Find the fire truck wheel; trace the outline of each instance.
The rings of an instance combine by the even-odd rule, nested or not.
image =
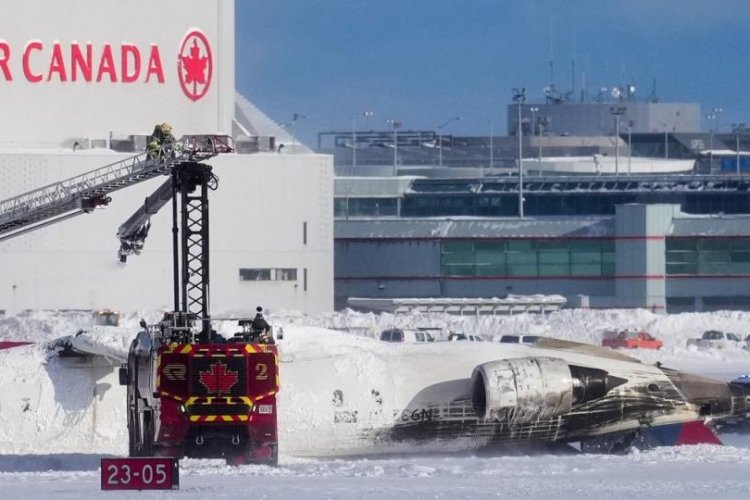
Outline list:
[[[128,452],[130,457],[134,457],[137,456],[137,446],[135,428],[135,422],[132,414],[128,411],[128,433],[129,443]]]
[[[141,450],[141,456],[154,456],[154,429],[152,415],[150,411],[143,412],[143,440]]]

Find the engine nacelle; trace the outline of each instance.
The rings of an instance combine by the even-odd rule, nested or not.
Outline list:
[[[485,421],[495,420],[513,423],[527,423],[556,417],[571,411],[573,405],[602,397],[611,389],[626,382],[626,380],[608,375],[604,370],[569,365],[563,359],[544,357],[529,357],[494,361],[478,365],[473,372],[471,382],[472,403],[478,418]]]

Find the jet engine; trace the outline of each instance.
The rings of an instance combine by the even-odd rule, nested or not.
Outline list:
[[[609,375],[605,370],[570,365],[562,359],[545,357],[528,357],[487,362],[478,366],[473,370],[471,381],[471,392],[473,406],[478,418],[485,421],[506,421],[510,423],[528,423],[543,419],[553,418],[571,411],[573,405],[600,398],[613,388],[627,382],[627,380]]]

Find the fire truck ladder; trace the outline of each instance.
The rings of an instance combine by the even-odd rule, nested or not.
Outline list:
[[[160,186],[156,190],[133,215],[120,226],[117,235],[121,243],[119,254],[121,262],[125,262],[128,255],[139,254],[142,249],[150,227],[150,217],[171,200],[173,225],[174,311],[184,313],[180,318],[174,317],[181,327],[192,317],[201,320],[201,340],[210,339],[209,288],[209,215],[208,192],[217,188],[218,180],[208,165],[195,162],[181,162],[172,168],[170,178]]]
[[[60,181],[0,202],[0,241],[8,239],[70,218],[85,213],[91,213],[95,207],[107,205],[111,200],[108,194],[170,172],[173,167],[181,163],[202,161],[221,153],[234,151],[230,137],[217,135],[193,135],[184,137],[168,150],[162,149],[156,154],[142,153],[68,179]]]
[[[119,227],[117,235],[121,243],[119,254],[121,263],[126,261],[128,255],[139,254],[143,247],[150,228],[150,217],[172,200],[173,243],[174,303],[173,327],[186,327],[194,318],[202,322],[198,341],[208,341],[211,337],[211,330],[209,306],[209,210],[208,191],[218,188],[218,180],[209,166],[200,162],[195,156],[193,161],[181,161],[171,167],[170,178],[156,189],[151,196],[147,197],[141,207]],[[205,139],[193,148],[194,150],[228,152],[234,151],[231,139],[220,135],[222,141],[214,137],[207,144]]]

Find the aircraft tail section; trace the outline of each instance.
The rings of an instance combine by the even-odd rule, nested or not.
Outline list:
[[[644,438],[651,444],[658,446],[692,445],[699,444],[714,444],[721,445],[723,444],[717,435],[711,428],[707,426],[703,420],[699,420],[689,422],[663,425],[652,427],[641,431]]]

